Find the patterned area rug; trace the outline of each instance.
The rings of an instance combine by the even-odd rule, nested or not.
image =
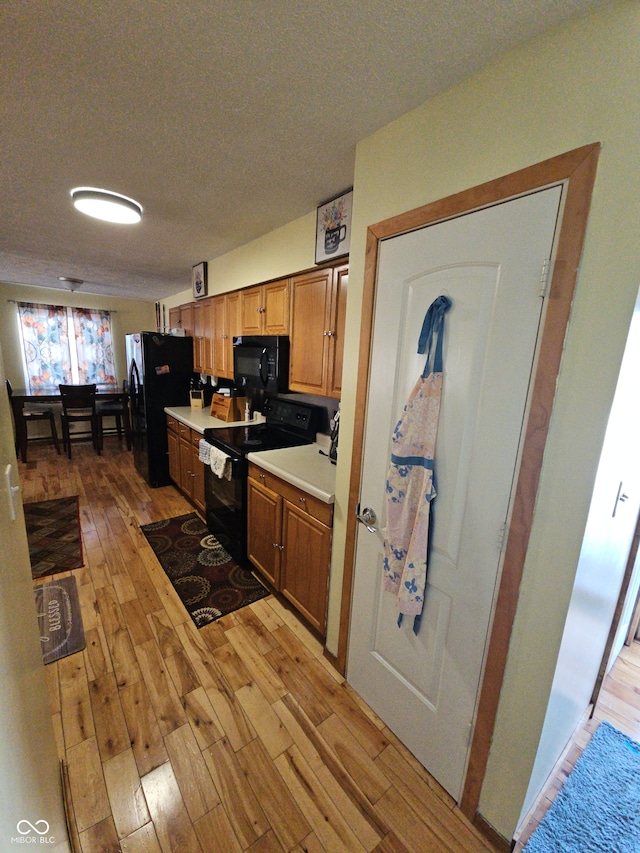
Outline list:
[[[42,651],[44,663],[47,664],[85,649],[85,639],[76,582],[75,578],[71,576],[48,582],[34,587],[34,591]]]
[[[31,565],[33,578],[39,578],[59,572],[71,570],[83,566],[83,559],[79,517],[78,495],[75,496],[24,504],[24,511]]]
[[[606,721],[601,723],[541,822],[525,847],[525,853],[619,853],[632,853],[640,848],[640,746]]]
[[[237,564],[194,512],[189,514],[142,526],[141,528],[162,566],[196,625],[200,628],[227,614],[268,595],[269,591],[257,579],[250,570],[244,569]]]

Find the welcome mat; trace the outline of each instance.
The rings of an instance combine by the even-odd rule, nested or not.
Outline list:
[[[34,592],[43,658],[45,665],[79,651],[85,648],[85,639],[77,588],[76,579],[72,576],[48,582],[34,587]]]
[[[532,835],[525,849],[525,853],[630,853],[640,850],[640,745],[606,722],[602,722],[598,728],[543,819]]]
[[[143,526],[141,528],[164,570],[196,625],[200,628],[231,612],[266,596],[270,593],[251,571],[238,565],[194,512]]]
[[[39,578],[48,575],[81,567],[83,562],[79,515],[78,495],[75,496],[24,504],[24,511],[32,573],[33,578]]]

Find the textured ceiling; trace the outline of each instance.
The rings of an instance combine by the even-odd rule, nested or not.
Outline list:
[[[60,288],[58,274],[84,279],[83,291],[157,300],[189,287],[191,265],[227,252],[306,213],[352,184],[355,145],[361,139],[488,62],[493,57],[553,25],[598,5],[596,0],[210,0],[4,0],[0,6],[0,281]],[[68,191],[78,185],[105,187],[137,199],[145,209],[142,223],[132,227],[107,225],[74,211]]]

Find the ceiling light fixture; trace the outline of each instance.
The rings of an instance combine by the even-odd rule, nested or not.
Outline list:
[[[63,276],[58,276],[59,281],[68,283],[69,291],[73,292],[79,288],[85,281],[78,278]]]
[[[80,211],[95,218],[114,223],[125,224],[134,224],[140,221],[143,209],[139,203],[128,197],[106,190],[88,187],[78,187],[70,191],[74,206]]]

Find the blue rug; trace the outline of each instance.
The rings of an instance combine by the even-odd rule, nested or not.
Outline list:
[[[640,849],[640,745],[606,722],[602,722],[548,811],[525,847],[525,853],[638,853]]]

